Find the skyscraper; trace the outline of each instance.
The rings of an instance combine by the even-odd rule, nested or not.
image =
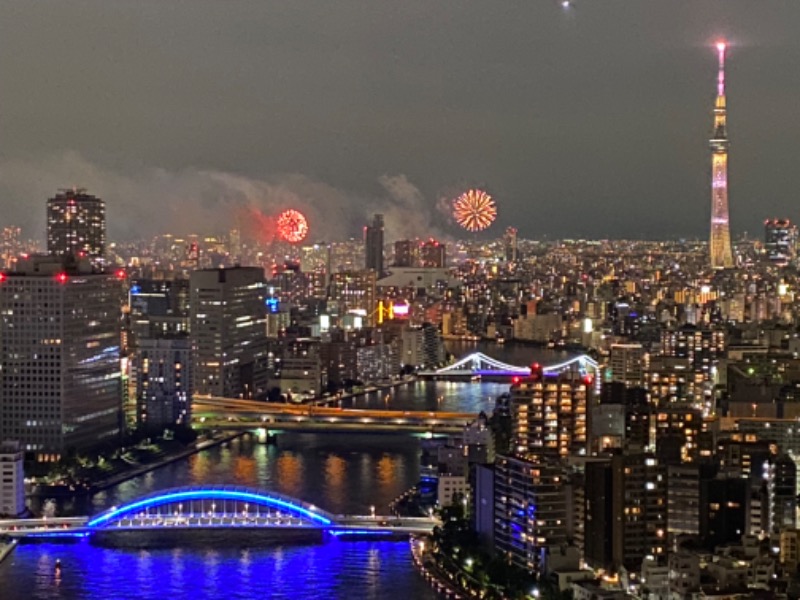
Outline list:
[[[384,273],[384,258],[383,254],[384,240],[384,222],[382,214],[375,214],[371,225],[366,226],[364,230],[365,258],[365,268],[376,272],[378,278],[382,277]]]
[[[59,256],[71,255],[77,258],[87,258],[94,264],[103,264],[106,250],[106,231],[105,204],[100,198],[87,194],[85,189],[76,188],[61,190],[47,202],[47,246],[48,254]]]
[[[709,247],[711,267],[715,269],[733,268],[734,264],[730,236],[727,180],[728,142],[726,119],[726,104],[724,71],[726,44],[720,41],[717,45],[719,61],[717,96],[714,111],[714,129],[710,144],[712,152],[712,188],[711,227]]]
[[[255,267],[236,267],[225,269],[208,269],[193,271],[190,276],[190,337],[194,354],[194,389],[197,394],[209,394],[216,396],[253,398],[266,395],[267,371],[265,284],[263,269]]]
[[[0,274],[0,365],[0,439],[19,440],[24,451],[34,454],[39,461],[55,461],[70,451],[83,451],[120,436],[122,410],[119,315],[121,284],[116,274],[95,272],[86,260],[76,263],[51,257],[36,256],[19,262],[16,272]]]

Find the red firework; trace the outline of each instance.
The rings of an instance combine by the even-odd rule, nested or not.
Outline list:
[[[307,236],[309,228],[306,217],[300,212],[294,209],[290,209],[283,212],[278,216],[277,223],[278,234],[284,240],[291,243],[297,243],[302,241]]]

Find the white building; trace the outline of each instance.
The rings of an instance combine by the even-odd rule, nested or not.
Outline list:
[[[438,482],[438,489],[437,500],[438,506],[443,507],[453,505],[454,494],[457,494],[467,502],[470,489],[469,483],[467,477],[463,475],[452,475],[445,474],[439,475]]]
[[[21,515],[26,510],[25,501],[23,459],[23,453],[18,442],[5,442],[0,445],[0,516],[6,516],[15,517]]]

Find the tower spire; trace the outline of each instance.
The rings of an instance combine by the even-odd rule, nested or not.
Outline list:
[[[725,56],[727,44],[721,41],[717,43],[719,67],[718,68],[718,96],[725,97],[725,75],[724,71],[725,63]]]
[[[725,58],[727,45],[723,40],[716,44],[719,62],[717,84],[717,96],[714,109],[714,121],[713,136],[710,141],[712,153],[712,190],[711,227],[709,249],[711,267],[715,269],[733,268],[734,264],[730,238],[727,181],[727,160],[728,154],[727,117],[725,87]]]

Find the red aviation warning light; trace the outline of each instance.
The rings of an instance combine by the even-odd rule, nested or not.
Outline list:
[[[69,278],[67,274],[63,272],[59,272],[55,277],[56,281],[60,283],[61,284],[66,284]]]
[[[120,269],[116,270],[115,275],[117,279],[122,280],[126,279],[127,274],[125,270],[126,269]]]
[[[582,380],[583,382],[587,387],[592,385],[594,381],[594,377],[591,374],[587,374],[583,376]]]
[[[520,383],[521,379],[521,377],[517,376],[513,376],[512,379],[512,385],[516,385]]]
[[[0,272],[0,283],[2,283],[6,281],[8,277],[6,273],[4,272]]]

